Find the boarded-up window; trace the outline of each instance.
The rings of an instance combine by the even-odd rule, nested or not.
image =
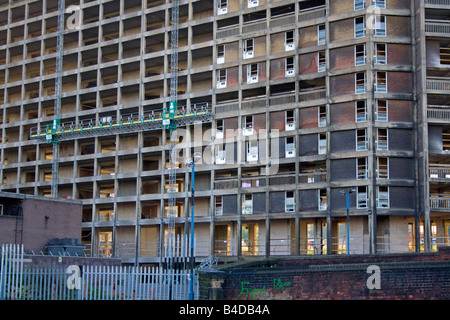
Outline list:
[[[351,158],[347,159],[334,159],[330,161],[331,171],[330,169],[331,175],[331,181],[338,181],[355,179],[355,174],[356,170],[355,166],[356,164],[355,159]]]
[[[222,198],[222,207],[223,215],[236,215],[237,213],[237,195],[224,195]]]
[[[388,140],[389,144],[389,150],[396,151],[412,151],[413,149],[413,134],[412,130],[406,129],[389,129],[389,136]]]
[[[269,196],[270,200],[270,212],[278,213],[285,212],[285,197],[284,199],[285,192],[281,192],[283,191],[279,192],[271,192]]]
[[[399,208],[408,209],[414,209],[415,205],[415,192],[413,187],[397,187],[391,186],[390,188],[389,186],[390,200],[390,208],[394,208],[401,209]]]
[[[394,179],[412,179],[414,176],[414,160],[411,158],[401,158],[393,157],[388,159],[389,178]]]
[[[346,131],[341,131],[331,132],[330,137],[331,141],[330,142],[330,152],[333,153],[344,152],[348,152],[355,151],[356,146],[355,139],[355,131],[353,130],[344,130]]]
[[[311,211],[315,210],[314,211],[318,210],[318,203],[319,205],[318,197],[319,195],[318,190],[300,190],[300,209],[306,211],[311,210]]]
[[[317,155],[318,153],[318,138],[317,134],[313,134],[309,135],[305,135],[299,136],[300,156]]]

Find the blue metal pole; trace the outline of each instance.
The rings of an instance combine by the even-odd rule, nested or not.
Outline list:
[[[345,193],[346,197],[346,201],[347,217],[347,254],[350,254],[350,245],[349,228],[349,194],[347,193]]]
[[[193,160],[191,163],[192,168],[191,177],[191,234],[190,249],[191,253],[190,254],[191,276],[190,283],[189,300],[194,300],[194,245],[194,193],[195,187],[194,189],[195,177],[195,163]]]

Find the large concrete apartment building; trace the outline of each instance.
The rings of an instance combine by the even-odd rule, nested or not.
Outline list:
[[[179,113],[206,106],[214,115],[213,122],[183,127],[186,155],[199,150],[204,157],[195,167],[195,217],[196,253],[199,258],[214,255],[227,259],[288,255],[366,253],[430,251],[450,241],[450,76],[450,0],[180,0],[178,86]],[[170,91],[171,0],[65,0],[67,11],[65,20],[61,112],[61,123],[67,126],[143,117],[168,107]],[[82,199],[83,205],[82,241],[92,256],[115,256],[131,263],[158,263],[167,226],[169,154],[169,132],[163,129],[71,139],[60,143],[58,197]],[[31,134],[54,120],[58,2],[51,0],[0,1],[0,191],[50,196],[52,175],[52,145],[31,140]],[[190,168],[180,159],[176,173],[177,234],[190,232]],[[349,200],[350,244],[347,238],[347,195]]]

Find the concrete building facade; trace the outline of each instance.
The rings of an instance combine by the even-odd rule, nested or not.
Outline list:
[[[195,151],[202,151],[203,161],[196,165],[195,208],[196,256],[218,255],[225,260],[276,255],[339,254],[352,253],[380,253],[436,250],[438,244],[448,244],[450,228],[448,185],[450,181],[448,149],[450,102],[449,69],[450,3],[445,0],[319,0],[315,1],[281,0],[180,0],[178,105],[188,108],[207,103],[215,114],[213,123],[184,127],[179,142],[184,143],[178,169],[176,233],[189,232],[190,200],[190,169],[181,160]],[[61,123],[97,122],[142,115],[169,107],[170,85],[171,0],[122,0],[108,1],[66,0],[67,9],[64,40]],[[166,129],[77,139],[60,143],[59,197],[82,199],[83,205],[82,242],[90,247],[90,255],[117,256],[130,263],[158,263],[167,226],[169,137]],[[52,146],[31,140],[29,133],[54,121],[57,1],[0,1],[0,75],[1,191],[50,196]],[[346,197],[342,192],[349,194],[350,242],[346,235]]]

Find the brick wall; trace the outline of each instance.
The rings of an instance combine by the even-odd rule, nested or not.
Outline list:
[[[22,219],[14,216],[0,216],[0,242],[1,244],[8,243],[14,243],[16,240],[16,225],[17,223],[21,223]]]
[[[352,73],[351,74],[347,74],[330,77],[330,95],[331,97],[335,97],[345,95],[351,95],[355,93],[355,75],[356,74]]]
[[[249,300],[255,300],[330,299],[450,299],[450,247],[440,248],[438,253],[422,253],[379,255],[327,256],[279,260],[271,259],[258,262],[240,262],[235,264],[206,271],[200,272],[200,299]],[[369,288],[367,283],[374,286],[377,275],[379,275],[379,290],[376,286]],[[368,270],[369,265],[379,267],[379,272]]]
[[[45,250],[45,245],[53,238],[75,238],[80,240],[81,234],[82,204],[69,201],[55,201],[47,200],[27,199],[23,201],[23,243],[26,250],[33,250],[38,253],[41,250]]]
[[[388,113],[389,122],[390,121],[412,121],[413,119],[412,114],[413,116],[412,107],[412,103],[411,101],[403,100],[405,101],[399,100],[389,100]]]
[[[31,250],[37,253],[46,250],[45,246],[52,238],[74,238],[80,241],[81,237],[82,207],[82,203],[79,201],[46,198],[42,197],[17,194],[2,193],[2,197],[0,203],[15,207],[21,212],[18,217],[14,216],[9,213],[0,217],[0,243],[23,243],[25,252]]]

